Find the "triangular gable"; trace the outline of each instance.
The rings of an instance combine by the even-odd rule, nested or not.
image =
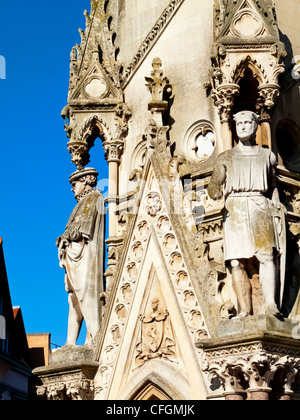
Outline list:
[[[93,62],[89,68],[86,72],[85,77],[83,77],[78,85],[74,88],[72,93],[69,99],[69,102],[80,99],[87,100],[95,100],[99,101],[104,100],[118,98],[118,94],[117,90],[113,85],[110,79],[102,67],[98,62],[93,61]]]
[[[167,372],[171,381],[172,375],[180,376],[182,385],[185,390],[181,394],[182,398],[197,398],[204,395],[204,385],[199,383],[202,374],[194,375],[195,371],[200,371],[196,360],[198,356],[195,344],[200,338],[208,337],[208,331],[192,281],[176,234],[171,221],[152,166],[149,161],[146,173],[146,181],[141,191],[139,211],[134,220],[121,264],[114,296],[111,301],[105,335],[102,344],[99,358],[100,366],[95,382],[99,399],[114,399],[121,394],[131,394],[135,391],[129,387],[140,381],[143,375],[145,381],[150,368],[159,371],[158,365]],[[157,342],[150,334],[152,326],[155,331]],[[151,316],[155,318],[156,312],[160,313],[151,326]]]
[[[265,37],[266,41],[278,36],[273,24],[271,24],[270,11],[267,12],[258,7],[258,5],[252,0],[244,0],[236,3],[236,5],[229,15],[224,25],[220,34],[220,38],[225,42],[226,38],[233,40],[235,38],[240,43],[251,41],[256,42],[259,40],[262,41]]]

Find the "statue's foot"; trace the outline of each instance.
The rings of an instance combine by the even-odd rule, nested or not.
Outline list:
[[[236,316],[238,317],[236,318],[240,318],[243,319],[251,315],[250,314],[249,312],[242,312]]]
[[[283,316],[279,310],[276,304],[271,304],[273,305],[268,305],[265,312],[268,316],[269,315],[279,318],[282,318]]]

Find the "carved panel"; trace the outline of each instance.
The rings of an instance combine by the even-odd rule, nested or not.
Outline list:
[[[208,337],[208,330],[194,289],[175,233],[160,192],[155,180],[150,172],[146,186],[146,191],[141,201],[140,211],[135,222],[135,227],[132,233],[132,239],[128,246],[127,258],[124,262],[124,269],[121,281],[117,289],[108,327],[108,333],[103,344],[103,349],[99,357],[101,369],[96,384],[97,399],[106,398],[108,389],[108,382],[112,380],[113,368],[118,356],[126,322],[130,313],[130,308],[133,302],[141,266],[152,229],[155,229],[160,248],[168,270],[171,282],[178,300],[178,307],[182,314],[191,338],[192,343]],[[139,321],[143,332],[142,339],[139,344],[137,357],[138,365],[144,364],[149,358],[160,357],[176,360],[175,337],[172,331],[171,324],[172,320],[161,296],[153,296],[148,307],[142,315]],[[109,348],[109,357],[114,357],[114,361],[110,364],[107,363],[107,352],[104,351]],[[156,342],[154,337],[150,335],[157,334],[161,338]]]

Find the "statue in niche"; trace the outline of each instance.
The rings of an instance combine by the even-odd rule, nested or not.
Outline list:
[[[56,240],[59,251],[60,266],[65,269],[65,284],[66,290],[69,295],[69,312],[67,346],[75,346],[80,332],[83,320],[86,322],[87,332],[86,345],[94,346],[97,334],[100,330],[101,322],[100,296],[103,291],[104,232],[105,226],[105,211],[104,200],[100,191],[96,188],[98,172],[92,168],[86,168],[75,172],[70,177],[70,182],[73,186],[72,190],[78,203],[71,215],[64,234]]]
[[[238,145],[232,149],[220,154],[217,160],[208,190],[208,194],[212,199],[217,200],[224,194],[225,202],[224,225],[224,247],[225,261],[230,262],[232,270],[233,286],[238,300],[238,317],[245,317],[253,313],[252,292],[251,284],[246,269],[248,262],[256,258],[259,264],[259,278],[265,300],[265,314],[280,317],[285,277],[286,238],[285,223],[285,208],[280,202],[279,194],[276,184],[276,157],[272,152],[257,145],[255,141],[258,127],[258,116],[250,111],[244,111],[235,115],[236,128],[239,141]]]

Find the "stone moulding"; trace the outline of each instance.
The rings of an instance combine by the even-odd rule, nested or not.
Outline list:
[[[139,67],[143,62],[155,44],[172,19],[179,9],[184,2],[184,0],[172,0],[165,9],[158,20],[149,33],[131,62],[124,72],[122,76],[121,83],[123,90],[125,89],[128,84]]]
[[[229,335],[210,340],[205,340],[196,345],[203,350],[201,358],[202,369],[206,376],[207,386],[212,391],[215,383],[219,382],[219,387],[212,392],[210,398],[223,396],[227,399],[245,399],[248,393],[250,399],[269,399],[270,392],[278,392],[278,388],[282,394],[280,399],[291,399],[294,394],[292,388],[300,369],[300,341],[290,338],[287,334],[269,331],[258,330],[254,332],[241,332],[237,334]],[[280,387],[274,388],[273,380],[280,377]]]
[[[37,387],[37,393],[38,397],[45,397],[49,400],[94,400],[94,377],[98,368],[98,363],[90,361],[91,362],[74,362],[71,364],[50,366],[36,369],[35,368],[34,375],[39,377],[42,381],[43,385]]]

